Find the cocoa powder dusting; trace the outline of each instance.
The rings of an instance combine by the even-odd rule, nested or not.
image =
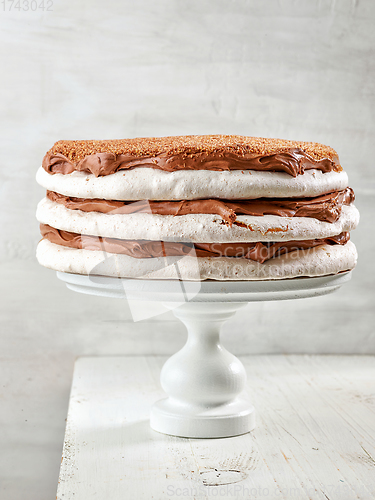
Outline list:
[[[87,156],[99,153],[111,153],[115,155],[129,155],[135,157],[152,157],[163,154],[168,155],[181,155],[187,158],[199,154],[219,154],[231,153],[241,157],[247,155],[268,156],[289,151],[293,149],[300,149],[316,160],[329,159],[338,164],[338,156],[335,150],[328,146],[313,142],[306,142],[277,139],[231,135],[209,135],[195,136],[186,136],[158,137],[110,140],[64,140],[56,142],[48,153],[55,154],[61,154],[75,162],[82,160]]]

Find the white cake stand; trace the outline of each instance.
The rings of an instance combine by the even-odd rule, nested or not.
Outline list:
[[[328,294],[338,289],[351,278],[351,272],[322,277],[261,281],[214,281],[192,282],[173,280],[157,280],[127,279],[80,275],[57,272],[58,278],[66,283],[67,287],[81,293],[134,300],[160,301],[173,310],[174,315],[186,325],[188,332],[188,340],[182,349],[167,360],[161,372],[161,385],[169,397],[156,402],[151,409],[150,424],[153,429],[162,433],[183,437],[201,438],[227,437],[243,434],[252,430],[255,426],[254,408],[242,394],[246,384],[246,373],[241,361],[220,345],[220,330],[223,323],[249,302],[305,298]]]

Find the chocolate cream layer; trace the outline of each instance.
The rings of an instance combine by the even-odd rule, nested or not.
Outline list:
[[[79,161],[72,160],[61,153],[50,151],[44,157],[42,166],[49,174],[69,174],[75,171],[80,171],[100,176],[110,175],[120,170],[130,169],[143,167],[159,169],[171,172],[178,170],[248,170],[284,172],[294,177],[303,174],[305,170],[316,169],[325,172],[342,170],[338,160],[329,158],[315,159],[300,148],[292,148],[288,151],[265,156],[250,154],[238,154],[227,152],[214,153],[176,154],[169,155],[164,153],[150,157],[146,156],[137,156],[129,154],[117,154],[109,152],[100,152],[88,155]]]
[[[68,209],[89,212],[93,211],[102,213],[125,214],[144,212],[162,215],[184,215],[196,213],[217,214],[229,225],[235,223],[237,215],[250,215],[254,216],[265,215],[275,215],[283,217],[309,217],[328,222],[334,222],[339,219],[343,205],[350,205],[355,199],[354,192],[350,187],[344,190],[332,192],[328,194],[311,198],[281,199],[272,199],[262,198],[251,200],[225,200],[215,199],[171,201],[151,201],[145,200],[137,202],[128,202],[97,199],[85,199],[66,196],[52,191],[47,191],[47,198],[54,202],[62,204]]]
[[[123,254],[140,259],[173,256],[182,256],[191,254],[197,257],[222,257],[245,258],[262,263],[283,254],[302,249],[304,250],[325,244],[334,245],[344,245],[350,240],[349,232],[344,232],[339,235],[328,238],[298,241],[276,242],[236,243],[191,243],[169,242],[142,240],[135,241],[85,235],[59,230],[48,225],[41,223],[40,228],[42,236],[55,244],[72,248],[96,251],[104,251],[114,254]]]

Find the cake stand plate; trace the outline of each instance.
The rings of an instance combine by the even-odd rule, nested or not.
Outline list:
[[[246,385],[246,373],[241,361],[220,345],[220,331],[223,323],[249,302],[305,298],[328,294],[338,289],[351,278],[351,271],[329,276],[260,281],[206,281],[202,282],[170,280],[143,280],[81,275],[57,272],[57,276],[72,290],[82,293],[110,297],[125,298],[129,300],[158,301],[173,311],[174,315],[184,323],[188,331],[188,338],[185,346],[165,362],[161,372],[161,384],[168,397],[156,402],[151,409],[150,424],[153,429],[162,433],[183,437],[200,438],[211,438],[235,436],[251,431],[255,426],[255,408],[242,394]]]

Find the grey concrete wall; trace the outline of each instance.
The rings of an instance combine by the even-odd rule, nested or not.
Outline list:
[[[53,11],[18,11],[6,2],[0,6],[1,121],[0,125],[1,237],[0,241],[1,297],[0,305],[1,409],[0,499],[52,499],[56,487],[71,375],[75,356],[86,354],[163,354],[175,352],[184,342],[184,329],[169,314],[141,323],[133,323],[126,302],[74,294],[58,282],[53,272],[39,267],[34,258],[39,229],[34,217],[35,207],[44,192],[33,180],[44,153],[58,139],[135,137],[139,136],[220,133],[266,136],[323,142],[335,147],[355,189],[362,220],[352,237],[359,249],[359,263],[351,283],[339,292],[327,297],[279,303],[249,304],[225,327],[224,342],[234,353],[288,352],[375,353],[373,262],[374,247],[373,214],[375,187],[373,156],[375,85],[375,3],[370,0],[188,1],[173,0],[109,1],[49,1]]]

